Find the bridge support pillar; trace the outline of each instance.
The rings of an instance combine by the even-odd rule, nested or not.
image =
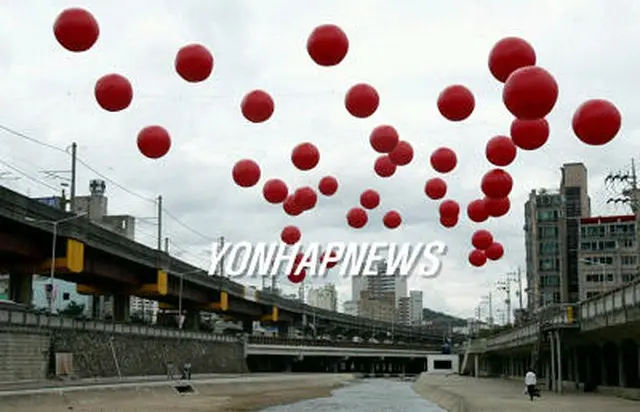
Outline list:
[[[130,312],[130,297],[127,295],[113,295],[113,317],[115,321],[120,322],[129,322]]]
[[[555,336],[553,332],[549,333],[550,345],[550,383],[550,387],[551,391],[555,392],[556,390],[557,379],[556,368],[556,351]]]
[[[624,347],[622,343],[618,343],[617,347],[618,373],[618,386],[622,388],[628,387],[627,386],[625,370],[625,364]]]
[[[562,355],[562,351],[561,336],[559,331],[555,331],[556,346],[557,368],[557,392],[562,394],[563,390],[563,372],[562,365],[563,367]]]
[[[185,314],[184,325],[184,329],[194,331],[198,331],[200,328],[200,312],[197,310],[187,310]]]
[[[243,332],[249,335],[252,335],[253,333],[253,320],[249,319],[244,319],[242,322],[242,324]]]
[[[279,337],[286,338],[290,337],[290,324],[288,323],[281,322],[277,324],[278,336]]]
[[[32,275],[17,273],[11,273],[9,276],[9,299],[14,301],[14,302],[29,306],[32,304],[33,294],[33,279]]]
[[[474,374],[475,378],[479,378],[479,356],[480,355],[476,354],[474,356]]]
[[[601,377],[600,381],[601,385],[605,386],[609,386],[608,371],[607,365],[606,348],[605,344],[598,347],[598,352],[600,363],[601,373]]]

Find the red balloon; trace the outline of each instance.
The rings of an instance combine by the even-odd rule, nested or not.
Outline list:
[[[354,228],[359,229],[365,226],[368,221],[368,217],[367,213],[363,208],[356,207],[349,210],[347,214],[347,222],[350,226]]]
[[[326,262],[326,266],[329,270],[330,269],[334,267],[338,264],[338,262],[333,260],[331,261]],[[326,253],[322,253],[320,257],[320,262],[324,264],[325,260]],[[337,257],[337,253],[334,251],[332,251],[327,258],[331,257],[334,259]]]
[[[234,166],[232,172],[233,179],[235,183],[239,186],[244,187],[251,187],[257,184],[261,176],[261,172],[259,166],[255,161],[248,159],[244,159],[237,162]]]
[[[489,248],[493,243],[493,236],[489,231],[485,230],[477,230],[472,236],[472,245],[477,249],[481,250],[485,250]]]
[[[308,53],[314,62],[321,66],[334,66],[339,64],[345,58],[349,48],[349,42],[347,36],[337,25],[327,24],[316,27],[310,35],[307,41],[307,49]]]
[[[439,209],[440,217],[458,217],[460,212],[460,208],[459,204],[455,201],[451,200],[446,200],[440,203]]]
[[[283,208],[285,212],[286,213],[291,216],[296,216],[300,215],[304,211],[300,206],[296,204],[294,195],[291,195],[287,197],[283,203]]]
[[[263,195],[266,201],[273,204],[283,203],[287,199],[288,195],[288,188],[286,184],[282,180],[278,179],[270,179],[264,184],[263,189]]]
[[[179,75],[186,81],[192,83],[201,82],[207,79],[212,73],[214,64],[214,60],[212,55],[207,48],[199,44],[191,44],[181,48],[178,52],[175,59],[175,69]]]
[[[120,111],[125,109],[131,104],[133,96],[133,88],[127,78],[118,74],[108,74],[99,79],[96,83],[94,90],[95,97],[99,105],[105,110],[112,112]]]
[[[297,271],[298,267],[303,263],[304,255],[303,253],[299,253],[294,260],[291,271],[288,275],[289,281],[295,284],[303,282],[306,277],[306,268],[303,268],[298,274]]]
[[[291,157],[292,162],[296,168],[303,171],[307,171],[312,169],[318,165],[320,159],[320,155],[319,151],[316,146],[311,143],[307,142],[298,145],[294,148],[292,152]]]
[[[549,135],[549,125],[545,118],[533,120],[527,120],[513,119],[510,130],[512,141],[518,148],[525,150],[535,150],[543,146],[547,142]]]
[[[370,143],[372,147],[376,152],[381,153],[391,153],[395,149],[399,142],[399,137],[398,133],[394,127],[387,125],[382,125],[377,127],[371,132],[370,137]]]
[[[463,85],[453,85],[444,89],[440,94],[437,101],[438,110],[439,110],[442,116],[451,121],[462,121],[469,117],[472,113],[475,107],[475,100],[471,91]]]
[[[504,249],[502,244],[498,242],[493,242],[491,246],[485,250],[485,254],[488,259],[495,261],[500,259],[504,254]]]
[[[574,115],[572,121],[573,130],[576,136],[583,142],[587,144],[596,146],[603,145],[611,141],[617,134],[621,127],[621,115],[618,109],[610,101],[599,99],[593,99],[585,102],[579,106]]]
[[[394,150],[388,155],[390,160],[397,166],[403,166],[409,164],[412,160],[414,156],[414,152],[412,146],[407,142],[403,141],[399,141]]]
[[[293,245],[297,243],[301,238],[301,233],[298,227],[294,226],[286,226],[281,233],[281,241],[289,245]]]
[[[338,183],[337,179],[331,176],[324,176],[320,181],[318,187],[320,193],[326,196],[332,196],[337,192],[338,188]]]
[[[442,147],[435,150],[430,157],[430,161],[432,168],[436,171],[440,173],[446,173],[450,172],[456,168],[457,164],[457,159],[456,155],[454,151],[446,147]]]
[[[488,65],[491,73],[498,81],[504,83],[513,72],[523,67],[536,65],[536,55],[535,51],[531,45],[523,39],[515,37],[508,37],[502,39],[495,44],[490,52]]]
[[[360,203],[364,208],[369,209],[375,209],[379,205],[380,201],[380,195],[375,191],[370,189],[363,192],[360,197]]]
[[[386,178],[392,176],[395,172],[397,167],[390,159],[388,155],[382,155],[377,158],[374,165],[374,170],[377,175],[381,177]]]
[[[534,120],[543,118],[549,114],[557,102],[558,94],[558,86],[555,79],[549,72],[542,68],[535,66],[527,66],[514,71],[507,80],[503,89],[503,101],[506,107],[516,118],[526,120]]]
[[[274,102],[271,96],[263,90],[253,90],[244,97],[241,103],[241,111],[244,117],[251,122],[256,123],[260,123],[269,119],[272,115],[274,111]]]
[[[355,85],[349,89],[345,97],[345,106],[348,112],[353,116],[359,118],[367,118],[374,114],[379,106],[379,96],[375,88],[367,84],[362,83]]]
[[[480,199],[477,199],[470,202],[467,207],[467,214],[470,219],[474,222],[479,223],[483,222],[487,220],[489,216],[486,206],[485,201]]]
[[[294,194],[294,200],[295,204],[299,206],[304,211],[313,209],[316,205],[318,200],[317,195],[314,190],[310,187],[306,186],[307,187],[302,187],[296,190]]]
[[[446,195],[447,191],[447,184],[443,179],[439,178],[432,178],[426,181],[424,192],[430,199],[435,200],[442,199]]]
[[[398,212],[394,211],[389,211],[384,215],[383,222],[386,227],[390,229],[394,229],[398,227],[399,227],[402,222],[402,220],[401,216]]]
[[[160,126],[155,125],[153,126],[147,126],[140,131],[137,137],[137,144],[140,151],[144,156],[154,159],[160,158],[167,154],[171,146],[171,139],[167,130]]]
[[[485,196],[496,199],[505,198],[510,194],[513,187],[513,180],[509,173],[501,169],[492,169],[483,176],[481,184],[481,188]]]
[[[443,227],[448,228],[452,228],[456,226],[458,222],[458,216],[440,216],[440,222]]]
[[[100,32],[98,23],[92,14],[84,9],[76,8],[69,8],[59,14],[54,23],[54,34],[58,42],[66,49],[73,52],[83,52],[89,50],[97,41]]]
[[[482,250],[476,250],[478,249],[471,251],[468,258],[470,264],[476,267],[480,267],[484,265],[486,263],[487,259],[486,255],[485,254]]]
[[[492,198],[485,197],[484,199],[485,207],[490,217],[500,217],[505,215],[509,212],[510,208],[510,201],[508,197],[492,199]]]
[[[487,160],[494,165],[503,167],[509,165],[516,159],[517,149],[511,138],[504,136],[495,136],[488,141],[485,152]]]

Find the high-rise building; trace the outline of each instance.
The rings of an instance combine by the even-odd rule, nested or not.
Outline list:
[[[412,325],[418,325],[422,324],[423,316],[423,292],[421,291],[413,290],[409,292],[409,311],[410,309],[409,323]]]
[[[590,216],[590,202],[587,190],[587,171],[584,165],[580,163],[563,164],[560,190],[556,191],[541,189],[532,191],[525,205],[525,223],[524,227],[526,252],[528,309],[535,310],[539,307],[554,303],[578,301],[580,297],[578,271],[579,227],[581,218]]]
[[[309,300],[308,301],[309,305],[320,308],[333,311],[337,311],[337,291],[335,285],[329,284],[319,288],[310,290],[308,296]]]
[[[623,216],[615,216],[584,218],[580,219],[580,248],[578,257],[580,272],[580,300],[586,299],[633,280],[638,273],[638,250],[636,220],[635,215],[627,215]]]
[[[359,316],[375,320],[387,322],[397,322],[398,311],[396,305],[395,293],[389,292],[374,297],[367,291],[363,291],[358,304]]]
[[[397,322],[401,324],[407,325],[411,324],[411,302],[409,296],[400,298],[398,303],[397,318]]]
[[[374,298],[384,296],[388,296],[389,292],[393,294],[395,299],[395,306],[398,307],[400,299],[407,296],[408,287],[407,284],[407,277],[399,274],[390,275],[386,275],[387,267],[385,262],[379,262],[377,266],[377,275],[365,276],[366,280],[366,289],[371,297]]]
[[[554,303],[579,301],[580,296],[579,292],[578,269],[579,227],[581,218],[590,216],[590,203],[587,191],[587,170],[582,163],[568,163],[562,166],[562,177],[560,183],[560,190],[533,190],[529,195],[529,199],[525,204],[525,241],[527,265],[527,281],[528,309],[533,310]]]

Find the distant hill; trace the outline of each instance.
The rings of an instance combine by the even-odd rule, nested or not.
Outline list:
[[[466,326],[467,324],[467,320],[449,315],[444,313],[432,310],[428,308],[423,308],[423,321],[431,321],[435,325],[445,325],[453,327]]]

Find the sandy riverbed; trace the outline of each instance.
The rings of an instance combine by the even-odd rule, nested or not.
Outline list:
[[[316,377],[307,377],[299,379],[287,379],[264,382],[239,381],[232,383],[192,383],[198,393],[179,395],[171,386],[146,387],[119,389],[91,390],[0,398],[0,412],[148,412],[176,412],[256,411],[269,406],[292,403],[301,400],[329,396],[332,390],[351,380],[352,376],[320,375]]]

